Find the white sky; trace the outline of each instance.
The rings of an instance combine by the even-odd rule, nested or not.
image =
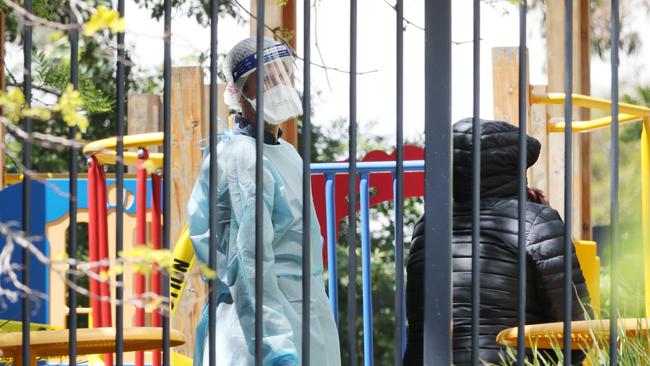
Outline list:
[[[360,138],[369,133],[395,136],[395,12],[384,0],[358,0],[358,72],[377,70],[358,76],[357,112],[360,125]],[[504,0],[495,7],[483,4],[481,25],[481,113],[484,118],[492,118],[492,100],[491,47],[518,46],[518,12],[515,6]],[[424,31],[413,26],[407,26],[404,36],[405,47],[404,52],[404,122],[406,138],[422,136],[424,127]],[[340,1],[316,0],[318,4],[312,16],[312,42],[317,40],[325,65],[344,70],[349,70],[349,5],[342,6]],[[161,70],[163,53],[162,22],[151,19],[149,9],[140,9],[131,1],[127,1],[126,12],[127,30],[126,43],[133,48],[132,56],[139,68],[156,72]],[[333,71],[326,71],[312,65],[312,90],[321,93],[312,99],[314,106],[313,123],[326,124],[338,118],[347,118],[349,110],[349,74]],[[472,43],[452,45],[452,121],[470,116],[472,112]],[[172,56],[174,65],[196,65],[198,52],[209,49],[209,30],[177,12],[173,18]],[[528,25],[528,37],[531,84],[545,84],[545,43],[540,33],[540,12],[529,12]],[[622,93],[636,84],[650,84],[650,70],[646,60],[650,59],[650,47],[642,47],[641,51],[633,57],[621,57],[620,79]],[[453,0],[452,39],[458,43],[472,40],[472,0]],[[236,24],[232,18],[220,19],[218,51],[225,54],[235,43],[249,35],[249,24]],[[592,95],[609,98],[610,64],[592,56]],[[424,0],[405,1],[405,18],[419,26],[424,26]],[[650,42],[650,24],[646,11],[636,11],[631,18],[633,26],[641,32],[642,44]],[[10,64],[21,65],[22,54],[9,45],[7,55]],[[302,31],[302,2],[298,1],[298,53],[302,55],[300,35]],[[320,63],[318,49],[312,44],[312,61]],[[248,8],[250,0],[240,0],[243,6]],[[377,122],[371,129],[364,126],[371,121]]]
[[[384,0],[359,0],[358,5],[358,72],[377,70],[375,72],[358,76],[357,114],[360,125],[360,139],[366,131],[391,136],[395,130],[395,12]],[[491,47],[518,45],[518,21],[516,8],[504,2],[498,9],[488,5],[483,6],[481,58],[481,111],[484,118],[492,115]],[[318,43],[325,65],[344,70],[349,70],[349,6],[337,1],[319,1],[317,9],[313,12],[312,40]],[[423,134],[424,118],[424,52],[424,31],[414,26],[407,26],[404,36],[405,47],[404,98],[404,121],[406,138]],[[312,66],[312,87],[321,94],[313,99],[314,109],[313,123],[324,124],[338,118],[347,118],[349,111],[349,74],[330,70],[326,72],[321,68]],[[136,36],[137,33],[157,33],[163,28],[160,23],[149,19],[148,12],[132,4],[126,8],[127,30],[135,32],[127,36],[127,43],[136,44],[134,60],[144,67],[159,67],[163,43],[146,36]],[[472,44],[453,45],[453,97],[452,115],[454,121],[472,114]],[[197,25],[191,20],[176,16],[173,25],[173,57],[175,65],[192,64],[187,58],[209,46],[209,31]],[[459,42],[472,40],[471,0],[453,0],[453,40]],[[233,19],[221,20],[219,27],[219,51],[224,52],[250,33],[248,24],[237,24]],[[531,82],[544,83],[542,43],[537,26],[531,26],[529,37],[531,57]],[[405,6],[405,18],[419,26],[424,26],[424,0],[411,0]],[[317,48],[312,45],[312,61],[321,63]],[[376,121],[372,131],[363,130],[368,121]],[[297,35],[302,33],[302,19],[299,15]],[[538,16],[532,15],[530,24],[537,24]],[[298,14],[302,14],[302,3],[298,2]],[[240,1],[244,7],[249,7],[249,1]],[[297,50],[302,56],[302,46]],[[504,10],[512,13],[503,15]]]

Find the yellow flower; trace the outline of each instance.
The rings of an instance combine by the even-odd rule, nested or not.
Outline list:
[[[54,111],[60,112],[64,120],[70,127],[77,126],[81,132],[85,132],[89,123],[86,116],[77,111],[83,107],[83,100],[80,93],[73,88],[72,84],[69,84],[64,92],[60,97],[57,103],[53,108]]]
[[[111,32],[124,32],[125,28],[125,19],[121,17],[118,11],[110,9],[103,5],[97,8],[97,10],[83,26],[85,36],[91,36],[95,33],[108,28]]]
[[[56,32],[51,33],[49,37],[48,36],[48,41],[51,43],[55,43],[65,36],[64,35],[63,33],[59,31],[54,31]]]
[[[124,272],[123,267],[121,264],[117,264],[108,268],[108,270],[103,270],[99,272],[99,276],[100,276],[102,280],[107,281],[116,276],[123,273]]]
[[[123,258],[132,259],[132,262],[135,272],[143,274],[149,274],[153,268],[152,265],[157,265],[166,269],[170,269],[172,262],[172,252],[167,249],[153,249],[148,246],[139,245],[129,249],[129,250],[120,252],[120,254]]]
[[[148,159],[142,163],[142,166],[149,174],[153,174],[155,172],[158,167],[156,165],[152,160]]]
[[[206,277],[208,279],[217,279],[217,273],[208,266],[202,262],[198,262],[200,271],[202,275]]]
[[[11,88],[8,92],[0,91],[0,106],[2,107],[4,116],[5,116],[11,121],[15,123],[19,122],[22,115],[22,111],[25,105],[25,97],[21,89],[17,88]]]
[[[37,118],[41,120],[49,120],[51,117],[51,112],[48,110],[44,108],[25,108],[22,112],[22,116],[25,117],[33,118]]]
[[[37,118],[43,120],[49,120],[51,117],[51,112],[45,108],[39,107],[32,108],[26,107],[26,99],[21,89],[17,88],[13,88],[7,92],[0,91],[0,107],[2,107],[4,116],[14,123],[17,123],[22,117],[33,118]]]
[[[53,260],[56,261],[62,261],[69,258],[67,252],[63,251],[57,253],[53,256]]]
[[[110,279],[110,274],[106,271],[101,271],[99,274],[99,275],[101,279],[106,281]]]

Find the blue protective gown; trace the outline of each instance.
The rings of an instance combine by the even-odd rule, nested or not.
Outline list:
[[[219,293],[218,298],[216,344],[217,365],[254,365],[255,269],[255,138],[226,132],[225,137],[218,143],[217,264]],[[264,145],[263,184],[264,212],[261,222],[263,226],[263,263],[264,294],[263,301],[264,331],[264,365],[299,365],[301,357],[302,265],[302,160],[294,148],[280,139],[278,145]],[[316,366],[340,366],[340,353],[337,329],[324,287],[320,229],[312,203],[311,222],[311,307],[310,315],[311,351],[310,364]],[[198,259],[204,263],[208,262],[209,234],[209,209],[207,204],[209,191],[209,155],[203,161],[200,173],[188,203],[188,219],[190,235]],[[195,365],[208,362],[207,307],[197,331]]]

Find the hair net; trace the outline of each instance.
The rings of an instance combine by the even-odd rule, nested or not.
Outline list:
[[[232,108],[239,110],[241,106],[239,102],[244,84],[251,73],[256,70],[256,62],[257,41],[256,37],[250,37],[239,42],[230,50],[226,56],[223,68],[226,78],[227,83],[224,95],[224,102]],[[294,59],[292,54],[286,45],[280,43],[270,38],[265,37],[263,46],[265,51],[265,63],[275,60],[279,57],[287,63],[292,63]]]

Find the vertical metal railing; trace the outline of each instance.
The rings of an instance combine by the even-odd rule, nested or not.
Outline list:
[[[356,204],[357,206],[356,188],[357,118],[357,111],[356,107],[357,95],[357,0],[350,0],[350,70],[349,93],[349,145],[348,190],[349,194],[348,205],[348,269],[349,281],[347,298],[348,316],[348,354],[349,358],[348,362],[349,366],[357,366],[356,344],[357,340],[356,321],[357,312],[356,305],[356,290],[357,268],[356,245]]]
[[[310,35],[311,19],[311,0],[304,0],[303,40],[304,44],[303,89],[303,123],[301,137],[303,164],[302,168],[303,172],[303,194],[302,229],[303,233],[302,242],[302,336],[302,365],[308,366],[310,362],[310,323],[311,291],[311,205],[312,201],[311,188],[311,120],[310,116],[311,104],[311,67],[311,39]]]
[[[22,200],[23,204],[22,217],[22,228],[25,236],[29,237],[30,233],[31,217],[31,178],[28,173],[31,168],[31,144],[32,122],[31,118],[27,117],[23,117],[22,122],[23,128],[28,137],[23,140],[22,163],[24,168],[23,175]],[[26,15],[24,18],[23,39],[23,92],[25,97],[26,105],[31,107],[32,92],[31,94],[32,70],[32,24],[31,20]],[[30,302],[31,294],[24,294],[22,305],[22,359],[26,362],[30,362],[30,325],[31,311]],[[25,287],[30,289],[30,254],[28,248],[23,248],[22,253],[23,266],[22,271],[22,280]],[[24,7],[28,15],[32,12],[32,0],[25,0]]]
[[[218,71],[217,67],[218,57],[217,51],[218,33],[218,0],[210,0],[210,29],[211,33],[210,44],[210,70],[209,103],[210,165],[209,176],[209,231],[210,235],[209,240],[209,266],[213,273],[217,273],[217,239],[216,235],[217,231],[217,193],[218,181],[217,172],[218,112],[218,102],[217,87]],[[217,293],[216,278],[210,278],[208,285],[208,337],[209,345],[208,366],[216,366],[216,321]]]
[[[480,0],[473,0],[473,7],[473,110],[472,133],[472,212],[471,216],[472,224],[471,277],[472,291],[471,298],[472,303],[471,326],[471,364],[474,366],[479,366],[479,356],[480,346],[479,342],[480,330],[480,197],[481,175],[481,134],[480,109]]]
[[[563,278],[564,306],[564,322],[563,331],[565,336],[563,340],[564,365],[567,366],[571,365],[571,337],[569,336],[571,332],[572,310],[572,296],[573,292],[572,283],[572,226],[573,190],[572,183],[573,161],[573,150],[572,111],[573,105],[571,97],[573,90],[573,0],[565,0],[565,73],[564,77],[566,97],[564,107],[565,128],[564,175],[564,216],[565,220],[564,243],[564,274]]]
[[[255,352],[255,362],[256,366],[262,366],[263,362],[263,279],[262,273],[263,269],[263,211],[264,207],[263,196],[263,156],[264,116],[263,112],[264,100],[264,44],[265,4],[264,0],[257,0],[257,20],[256,24],[257,28],[256,89],[256,105],[255,109],[256,113],[256,173],[255,177],[256,184],[255,207],[256,217],[255,240]]]
[[[67,277],[71,283],[76,283],[76,277],[75,275],[76,267],[75,261],[77,257],[77,202],[78,150],[74,145],[70,147],[69,168],[69,212],[68,257],[74,262],[70,267],[70,272]],[[69,354],[69,366],[76,365],[77,343],[77,292],[68,286],[68,310],[69,346],[68,350]],[[78,44],[79,32],[77,28],[72,28],[69,32],[70,54],[70,82],[76,91],[78,88]],[[70,10],[70,25],[77,25],[76,13],[71,5]],[[75,142],[78,129],[74,126],[69,128],[69,138]]]
[[[425,234],[424,318],[424,365],[448,365],[452,363],[451,324],[452,315],[451,254],[452,208],[451,203],[452,185],[451,92],[451,0],[438,0],[425,3],[425,179]]]
[[[363,320],[363,342],[364,356],[363,358],[365,366],[372,366],[374,363],[373,346],[373,332],[372,321],[373,317],[372,300],[371,260],[371,248],[369,228],[369,174],[363,171],[360,175],[359,191],[360,197],[360,220],[362,268],[362,288]]]
[[[444,365],[452,362],[452,239],[451,47],[451,0],[425,2],[425,210],[427,214],[425,224],[424,339],[424,361],[426,365]],[[357,227],[357,191],[359,191],[363,306],[363,360],[365,366],[373,366],[373,349],[370,216],[370,170],[357,168],[357,0],[350,1],[349,160],[347,166],[349,195],[348,216],[348,335],[349,365],[357,364],[356,293],[357,263],[356,247]],[[394,364],[401,365],[404,348],[404,248],[403,225],[404,197],[403,110],[404,31],[403,0],[396,0],[396,159],[394,172],[395,286]],[[573,105],[571,96],[573,88],[573,0],[565,0],[565,99],[564,206],[563,333],[564,365],[571,365],[571,324],[573,313],[572,175],[573,171]],[[518,221],[518,365],[524,365],[525,349],[526,294],[527,116],[528,94],[526,38],[527,22],[527,4],[525,0],[519,3],[519,102]],[[473,28],[472,223],[472,270],[471,363],[478,366],[480,354],[480,233],[481,141],[480,104],[480,0],[474,0]],[[301,139],[303,160],[302,315],[302,365],[310,363],[311,225],[311,184],[310,53],[311,2],[304,0],[304,69],[303,122]],[[255,315],[255,364],[261,366],[264,358],[263,275],[263,234],[264,68],[264,1],[257,0],[256,146]],[[619,208],[619,128],[618,51],[620,30],[618,0],[611,0],[611,101],[611,249],[610,364],[617,365],[617,315]],[[164,130],[163,197],[163,248],[170,248],[171,173],[171,0],[164,0],[164,70],[163,125]],[[117,36],[116,85],[116,252],[123,250],[124,179],[125,63],[125,34],[121,31]],[[216,233],[217,221],[217,49],[218,0],[210,0],[211,37],[210,84],[210,233]],[[338,305],[335,218],[335,170],[325,171],[330,302],[338,325]],[[67,252],[72,261],[68,281],[75,281],[75,261],[77,253],[77,149],[72,146],[69,159],[69,204],[70,220]],[[31,144],[32,120],[23,116],[22,123],[27,136],[23,144],[23,232],[29,237],[31,220]],[[28,107],[31,103],[32,0],[25,0],[23,39],[24,70],[23,91]],[[77,360],[77,301],[75,292],[68,289],[69,363],[74,366]],[[216,366],[216,282],[212,278],[209,283],[209,365]],[[116,365],[122,365],[124,348],[123,305],[124,295],[122,286],[116,286]],[[22,361],[30,363],[30,293],[22,298]],[[71,50],[70,83],[78,89],[78,29],[72,26],[68,34]],[[162,311],[163,365],[170,365],[170,328],[168,311]],[[30,287],[30,253],[28,248],[22,248],[22,282]],[[210,234],[209,267],[216,272],[216,237]],[[169,297],[168,274],[162,276],[162,296]],[[117,10],[124,17],[125,0],[117,0]],[[76,140],[77,127],[68,130],[70,140]],[[70,24],[77,24],[75,11],[70,8]],[[116,281],[122,284],[124,276],[117,274]]]
[[[524,0],[520,3],[519,10],[519,72],[518,76],[519,80],[518,112],[519,128],[519,151],[518,174],[519,187],[518,194],[518,304],[517,322],[518,326],[517,361],[517,366],[525,366],[525,342],[526,302],[526,278],[527,270],[526,266],[527,260],[526,212],[527,198],[526,176],[527,164],[527,92],[528,88],[527,71],[527,44],[526,40],[527,22],[527,2]]]
[[[172,142],[171,133],[171,24],[172,0],[164,0],[164,41],[163,84],[163,129],[164,133],[163,152],[164,155],[163,162],[163,249],[169,250],[171,241],[170,233],[171,225],[171,144]],[[168,366],[170,363],[170,325],[169,308],[167,304],[162,314],[162,366]],[[168,300],[170,292],[169,281],[169,274],[163,270],[162,281],[162,296]]]
[[[619,183],[619,92],[618,84],[619,42],[619,7],[618,0],[611,0],[611,58],[610,62],[611,66],[611,95],[612,105],[611,114],[612,118],[611,129],[611,146],[610,167],[611,173],[610,180],[610,246],[611,250],[610,257],[611,274],[610,279],[611,283],[610,288],[610,341],[609,345],[610,361],[610,365],[615,366],[618,364],[618,267],[616,261],[618,257],[619,233],[619,199],[618,195]]]
[[[405,346],[405,323],[404,262],[403,212],[404,208],[404,178],[403,129],[403,108],[404,42],[404,29],[403,0],[397,0],[395,7],[396,13],[396,171],[394,177],[394,205],[395,269],[396,276],[395,297],[395,314],[394,347],[395,351],[394,360],[395,366],[402,366]]]
[[[120,31],[117,35],[116,85],[116,129],[117,133],[116,144],[116,208],[115,212],[116,216],[116,238],[115,247],[118,254],[123,250],[123,223],[124,203],[123,199],[124,195],[124,166],[123,162],[124,152],[123,138],[124,134],[125,112],[125,87],[126,85],[124,64],[125,60],[125,33]],[[122,286],[117,286],[115,291],[116,295],[115,315],[116,321],[116,355],[115,360],[117,366],[123,366],[124,341],[123,324],[124,326],[123,307],[123,303],[124,295]],[[118,0],[117,6],[120,16],[124,18],[125,12],[125,7],[124,0]],[[119,273],[116,277],[116,281],[120,284],[123,280],[123,274]]]
[[[330,303],[338,329],[339,324],[338,303],[338,280],[336,248],[336,217],[335,194],[335,175],[331,173],[325,175],[326,215],[327,249],[328,261],[328,291]]]

